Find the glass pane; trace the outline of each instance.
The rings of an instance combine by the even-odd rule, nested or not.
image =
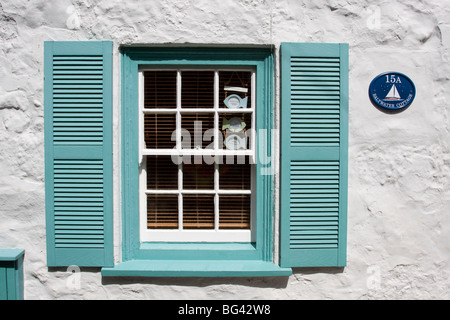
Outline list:
[[[147,195],[147,225],[148,229],[178,229],[178,195]]]
[[[174,131],[176,130],[176,114],[144,114],[144,136],[146,148],[152,149],[159,148],[174,148],[176,144]],[[172,133],[174,138],[172,142]]]
[[[223,164],[219,164],[219,189],[226,190],[251,190],[251,166],[249,162],[249,157],[237,156],[227,156],[223,158]]]
[[[214,108],[214,72],[210,71],[183,71],[181,75],[182,79],[181,96],[181,102],[182,108]]]
[[[250,205],[251,199],[250,195],[219,195],[219,229],[250,229]]]
[[[252,113],[219,113],[219,129],[221,130],[223,137],[223,149],[232,150],[250,149],[250,135],[252,123]]]
[[[219,108],[251,108],[251,72],[235,71],[219,71]],[[240,99],[231,99],[228,105],[228,107],[224,101],[227,98],[232,95],[237,95]],[[248,92],[241,92],[246,91]]]
[[[174,190],[178,190],[178,165],[174,164],[170,156],[147,156],[147,189],[155,190],[159,189],[163,189],[167,190],[169,189]]]
[[[182,121],[181,125],[182,131],[182,148],[189,149],[194,148],[192,149],[208,148],[212,149],[214,144],[214,113],[182,113]]]
[[[201,164],[183,164],[183,188],[186,189],[204,190],[207,189],[214,189],[214,164],[207,164],[203,163]]]
[[[214,195],[183,195],[183,229],[214,229]]]
[[[176,108],[176,91],[177,75],[176,71],[144,71],[144,107],[149,109],[154,108]]]

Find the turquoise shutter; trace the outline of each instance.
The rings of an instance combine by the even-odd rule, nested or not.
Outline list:
[[[44,107],[45,129],[45,173],[47,254],[48,266],[113,266],[112,218],[112,42],[94,42],[45,42],[44,51]]]
[[[286,267],[342,266],[346,264],[347,170],[348,136],[348,44],[281,43],[281,182],[280,265]]]

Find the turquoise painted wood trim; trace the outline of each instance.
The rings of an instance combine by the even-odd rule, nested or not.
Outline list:
[[[0,249],[0,300],[23,300],[24,296],[24,279],[23,270],[24,250],[20,249]]]
[[[22,249],[0,249],[0,261],[15,261],[17,260],[24,255],[25,251]]]
[[[236,251],[236,244],[212,244],[202,245],[189,243],[177,244],[151,243],[139,243],[139,195],[138,140],[138,71],[140,66],[153,65],[171,65],[175,66],[190,65],[228,65],[251,66],[256,67],[257,81],[257,128],[266,129],[270,148],[272,139],[273,117],[273,57],[270,49],[234,49],[200,48],[122,48],[122,94],[121,98],[122,112],[121,116],[122,134],[122,200],[123,208],[122,212],[123,230],[122,256],[124,262],[139,259],[144,261],[185,259],[194,260],[208,260],[217,259],[220,254],[220,260],[234,260],[238,259],[268,261],[272,261],[273,243],[272,223],[273,215],[273,176],[260,174],[267,165],[259,163],[256,167],[257,175],[257,218],[256,227],[257,231],[255,244],[244,244]]]
[[[222,260],[178,260],[176,263],[172,260],[131,260],[119,264],[111,268],[102,268],[102,276],[123,277],[258,277],[281,276],[290,276],[293,270],[289,268],[281,268],[271,262],[249,260],[245,261],[241,260],[230,260],[226,261]]]
[[[54,173],[53,164],[54,155],[53,148],[53,77],[53,62],[54,42],[44,42],[44,137],[45,159],[45,199],[46,221],[46,234],[47,264],[51,266],[56,264],[55,249],[55,228],[53,211],[54,213],[54,202],[53,171]]]
[[[138,156],[139,152],[138,147],[138,98],[138,64],[131,60],[129,55],[122,53],[121,75],[122,79],[121,84],[121,141],[122,189],[122,255],[122,259],[125,261],[132,259],[134,254],[139,251],[139,222],[138,218],[139,210],[139,175]]]
[[[0,264],[0,300],[7,300],[8,295],[7,294],[7,281],[6,270],[8,269]]]
[[[110,266],[114,265],[114,254],[113,231],[114,227],[113,222],[113,144],[113,71],[113,42],[109,41],[102,41],[103,71],[103,95],[104,103],[103,118],[103,130],[104,134],[103,153],[104,179],[103,187],[104,191],[104,261],[103,266]]]
[[[281,43],[281,157],[280,164],[281,168],[280,179],[281,192],[280,197],[280,260],[281,266],[292,267],[345,266],[346,262],[347,204],[348,144],[348,44]],[[292,198],[299,189],[291,190],[291,178],[294,174],[291,167],[291,163],[307,164],[304,168],[318,164],[320,167],[320,161],[334,161],[339,163],[339,191],[338,236],[336,248],[321,248],[316,240],[302,240],[302,244],[295,244],[291,246],[291,234],[304,232],[291,229],[291,204],[299,201]],[[299,78],[298,72],[292,73],[293,66],[302,67],[307,66],[307,72],[315,75],[317,80],[319,76],[327,83],[320,89],[332,99],[336,87],[333,83],[336,79],[333,73],[337,71],[335,67],[336,61],[339,65],[339,73],[337,78],[339,82],[339,144],[331,143],[310,143],[306,140],[302,143],[293,139],[293,130],[300,132],[308,132],[303,129],[312,127],[307,120],[302,120],[302,129],[299,125],[298,109],[305,113],[310,109],[311,114],[317,114],[322,117],[316,107],[316,101],[313,100],[319,91],[315,88],[309,89],[315,84]],[[291,100],[293,89],[290,84],[297,80],[303,95],[300,99],[308,100],[299,105],[297,101]],[[315,126],[324,133],[332,132],[336,129],[325,129],[331,126],[324,124]],[[305,171],[311,180],[318,171],[311,172]],[[329,73],[325,77],[318,72],[325,71]],[[297,109],[295,116],[292,109],[294,104]],[[308,136],[305,134],[297,133],[297,136]],[[314,69],[320,64],[321,69]],[[315,237],[321,233],[317,230]],[[320,201],[329,201],[328,198]]]
[[[340,174],[339,178],[340,184],[340,192],[339,205],[340,209],[339,214],[339,241],[342,245],[339,246],[337,266],[346,266],[347,262],[347,228],[348,214],[347,210],[348,206],[348,159],[349,137],[349,44],[340,44],[340,69],[341,79],[340,102],[340,133],[341,137],[340,150]]]
[[[84,42],[48,41],[44,43],[44,114],[45,170],[47,254],[47,266],[66,266],[70,265],[87,266],[113,266],[113,203],[112,125],[112,54],[113,44],[109,41],[88,41]],[[90,162],[102,167],[101,177],[96,177],[102,185],[101,215],[100,210],[96,210],[96,219],[100,219],[103,227],[101,243],[87,233],[79,232],[76,245],[74,241],[75,236],[64,231],[67,239],[61,245],[61,231],[56,232],[56,221],[60,222],[62,218],[55,215],[55,163],[68,170],[78,168],[80,174]],[[86,139],[88,131],[77,131],[77,140],[73,140],[73,129],[64,134],[57,133],[74,126],[86,117],[96,117],[101,120],[102,141],[97,138],[97,130],[91,139]],[[81,80],[76,74],[82,67],[90,71],[89,77],[101,81],[101,85],[96,84],[97,97],[79,99],[78,94],[87,94],[81,87],[90,85],[85,74]],[[82,197],[84,193],[71,193],[58,191],[59,201],[66,201],[65,206],[69,206],[74,196]],[[70,188],[71,180],[62,174],[58,181],[66,188]],[[74,107],[73,103],[82,103],[89,108],[94,108],[88,113]],[[57,124],[59,130],[54,130]],[[66,89],[75,89],[70,92]],[[80,67],[81,60],[84,65]],[[60,84],[65,81],[66,85]]]

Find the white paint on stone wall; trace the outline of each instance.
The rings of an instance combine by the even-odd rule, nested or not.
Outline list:
[[[399,1],[320,0],[316,1],[272,0],[219,1],[203,0],[122,1],[66,0],[1,0],[0,8],[0,248],[25,248],[25,299],[450,299],[450,135],[449,110],[450,92],[450,0]],[[290,278],[237,279],[140,279],[136,282],[103,280],[97,269],[48,270],[46,264],[44,194],[43,78],[43,44],[44,40],[114,40],[114,132],[119,132],[120,73],[119,45],[130,44],[196,43],[203,44],[274,44],[277,51],[281,42],[345,42],[350,44],[350,71],[348,245],[348,263],[344,269],[296,269]],[[391,115],[381,112],[370,104],[367,92],[370,81],[379,73],[392,70],[405,73],[416,83],[417,95],[412,107],[399,114]],[[115,245],[118,250],[120,238],[120,184],[115,184]],[[119,181],[119,136],[115,136],[115,179]],[[279,111],[279,93],[277,88],[275,109]],[[116,249],[116,261],[120,257]]]

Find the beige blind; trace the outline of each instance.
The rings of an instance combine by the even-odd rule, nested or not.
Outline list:
[[[165,149],[169,148],[170,149],[176,147],[176,140],[172,141],[172,135],[176,128],[176,114],[168,114],[163,113],[159,114],[144,114],[144,136],[146,148],[157,149],[155,148]]]
[[[194,148],[198,147],[205,148],[213,143],[214,139],[213,137],[204,138],[205,136],[205,131],[209,129],[214,129],[214,113],[181,113],[181,128],[189,132],[190,139],[183,139],[182,146],[184,148]]]
[[[183,195],[183,229],[214,229],[214,195],[197,194],[199,195]]]
[[[219,195],[219,229],[246,229],[250,228],[250,207],[251,199],[250,195]]]
[[[147,227],[150,229],[178,229],[178,195],[169,195],[151,194],[147,196]]]

